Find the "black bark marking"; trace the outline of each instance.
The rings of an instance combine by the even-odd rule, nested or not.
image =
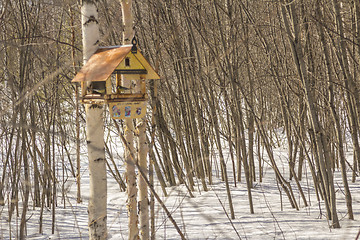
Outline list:
[[[93,161],[97,162],[102,161],[106,159],[103,158],[98,158]]]
[[[94,17],[96,16],[91,15],[88,19],[83,25],[87,25],[91,23],[92,22],[93,22],[97,24],[98,24],[98,20]]]
[[[90,107],[90,109],[96,109],[97,108],[102,109],[102,105],[96,104],[92,104]]]

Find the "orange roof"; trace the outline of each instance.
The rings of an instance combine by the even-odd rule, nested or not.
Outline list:
[[[100,47],[91,57],[88,61],[78,73],[72,81],[72,82],[95,81],[106,81],[108,78],[120,63],[131,50],[132,46],[127,44],[126,46],[104,47]]]

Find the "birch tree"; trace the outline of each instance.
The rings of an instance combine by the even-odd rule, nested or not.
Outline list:
[[[85,108],[86,112],[86,132],[88,152],[90,183],[90,193],[88,209],[89,239],[106,239],[107,235],[106,221],[107,217],[106,209],[107,203],[107,190],[106,167],[104,141],[103,106],[96,104],[86,104]],[[81,11],[81,16],[83,40],[83,62],[86,63],[91,56],[97,49],[99,45],[99,29],[97,4],[97,0],[82,0]]]
[[[136,179],[134,159],[131,157],[134,156],[134,145],[133,141],[134,137],[134,125],[132,119],[125,119],[125,129],[124,133],[127,145],[128,145],[125,149],[126,175],[128,202],[127,201],[128,219],[128,240],[138,239],[139,229],[138,230],[137,201],[137,192]],[[131,41],[134,35],[133,26],[132,4],[132,0],[121,0],[122,13],[124,30],[123,35],[123,44],[126,45],[131,44]],[[122,86],[126,87],[130,87],[131,82],[123,74],[122,79]]]
[[[148,192],[147,185],[143,177],[139,173],[138,177],[139,191],[139,202],[138,204],[140,217],[139,215],[140,237],[142,239],[149,239],[149,207]],[[148,147],[146,139],[146,120],[142,118],[137,120],[138,144],[138,161],[139,165],[144,173],[148,173],[147,168],[147,159]]]

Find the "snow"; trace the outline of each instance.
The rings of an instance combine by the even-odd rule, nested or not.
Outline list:
[[[337,239],[355,239],[360,229],[360,179],[353,183],[349,182],[353,200],[354,221],[347,219],[345,202],[340,171],[335,171],[335,184],[337,200],[337,208],[341,229],[330,229],[325,215],[323,202],[317,201],[310,174],[304,175],[301,183],[308,202],[310,206],[305,207],[295,183],[290,182],[299,206],[299,211],[291,207],[285,193],[277,186],[275,176],[270,166],[265,161],[263,183],[255,182],[252,191],[255,214],[250,214],[245,179],[235,187],[232,178],[231,165],[229,161],[227,167],[229,172],[231,192],[235,213],[235,219],[230,220],[228,216],[230,216],[225,184],[218,179],[214,177],[214,184],[210,186],[208,192],[202,191],[202,186],[196,187],[195,198],[190,198],[185,186],[167,187],[168,197],[163,196],[160,186],[156,186],[157,191],[187,239]],[[30,208],[28,212],[27,231],[28,239],[88,239],[87,220],[87,208],[89,188],[89,178],[85,162],[82,171],[82,203],[76,203],[76,185],[74,180],[69,179],[66,186],[65,206],[60,194],[57,199],[55,234],[51,234],[52,218],[50,209],[44,209],[43,234],[39,234],[39,208]],[[126,202],[127,198],[125,192],[121,192],[117,183],[108,172],[108,239],[127,239],[127,217]],[[155,207],[156,225],[156,239],[181,239],[160,205],[156,203]],[[8,222],[7,204],[0,207],[0,239],[10,239],[10,227],[12,239],[17,239],[16,233],[20,225],[21,205],[19,209],[19,217],[13,216],[12,223]],[[274,149],[274,154],[284,177],[288,178],[285,148]],[[351,148],[348,153],[348,160],[352,159]],[[351,180],[350,171],[347,177]],[[123,170],[125,166],[118,166]]]

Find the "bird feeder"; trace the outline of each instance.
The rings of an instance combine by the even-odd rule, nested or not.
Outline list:
[[[105,47],[101,47],[94,53],[71,82],[81,82],[81,102],[84,104],[109,104],[110,113],[112,117],[117,119],[134,118],[140,118],[144,116],[146,112],[146,102],[147,98],[146,89],[146,80],[153,79],[161,79],[141,53],[140,49],[137,49],[135,37],[130,45],[115,46]]]

